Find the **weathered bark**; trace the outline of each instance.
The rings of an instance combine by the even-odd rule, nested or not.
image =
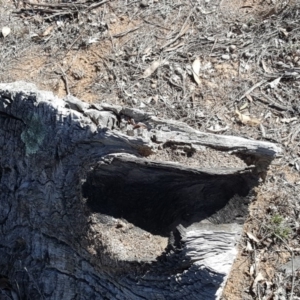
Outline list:
[[[180,122],[162,120],[138,110],[106,105],[90,105],[72,97],[62,100],[47,92],[38,91],[33,85],[19,82],[10,84],[0,84],[0,181],[1,197],[0,220],[1,228],[0,251],[0,273],[9,279],[2,278],[2,294],[9,293],[16,298],[33,299],[214,299],[219,297],[236,254],[236,245],[251,196],[251,190],[259,182],[259,176],[281,149],[273,144],[236,137],[202,133]],[[167,147],[180,148],[188,155],[193,155],[206,147],[233,153],[244,160],[250,167],[228,168],[190,168],[177,163],[152,161],[146,158],[150,153],[163,151]],[[109,235],[103,236],[112,228],[122,228],[119,239],[125,238],[130,230],[138,236],[149,232],[149,240],[134,241],[146,249],[159,236],[169,238],[168,245],[160,255],[154,254],[134,259],[130,252],[112,246]]]

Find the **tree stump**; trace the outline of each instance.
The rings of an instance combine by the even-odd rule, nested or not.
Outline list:
[[[71,96],[61,100],[49,92],[39,91],[34,85],[22,82],[0,84],[0,146],[1,152],[0,177],[1,199],[0,220],[1,228],[0,251],[0,290],[4,299],[219,299],[237,251],[236,244],[239,238],[249,202],[255,197],[253,190],[273,159],[281,150],[275,144],[237,137],[204,133],[196,130],[181,122],[160,119],[144,111],[105,104],[87,104]]]

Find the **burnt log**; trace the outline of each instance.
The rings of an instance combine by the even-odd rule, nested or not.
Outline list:
[[[237,252],[236,245],[240,236],[248,205],[254,196],[253,190],[270,163],[281,150],[275,144],[237,137],[204,133],[196,130],[181,122],[160,119],[144,111],[105,104],[87,104],[71,96],[61,100],[49,92],[39,91],[34,85],[22,82],[0,84],[0,223],[1,227],[0,250],[0,291],[3,299],[213,299],[219,299]]]

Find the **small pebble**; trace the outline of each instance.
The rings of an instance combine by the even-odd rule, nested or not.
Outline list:
[[[233,52],[236,50],[236,46],[234,45],[230,45],[229,48],[230,51]]]
[[[255,56],[255,54],[248,51],[244,53],[244,57],[247,58],[251,58]]]
[[[230,59],[230,55],[226,54],[224,54],[223,56],[222,54],[222,59],[225,60],[229,60]]]
[[[231,38],[233,35],[233,33],[231,32],[229,32],[225,35],[229,38]]]
[[[249,28],[247,24],[243,24],[241,28],[242,30],[246,32],[249,31]]]
[[[141,9],[142,8],[145,8],[149,6],[148,1],[142,0],[140,4]]]

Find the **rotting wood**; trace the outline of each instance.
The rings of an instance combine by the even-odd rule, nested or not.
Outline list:
[[[88,299],[203,299],[218,299],[236,254],[236,245],[251,196],[251,190],[259,181],[258,173],[265,169],[281,150],[275,144],[236,137],[203,133],[180,122],[160,119],[143,111],[104,104],[87,104],[69,95],[64,99],[59,99],[51,93],[37,90],[34,85],[22,82],[0,84],[0,175],[1,201],[0,220],[2,236],[0,243],[0,273],[8,277],[18,298],[72,299],[84,297]],[[136,260],[129,260],[126,254],[112,256],[106,240],[101,240],[101,232],[97,231],[97,220],[91,217],[99,215],[111,220],[124,218],[134,225],[134,229],[169,237],[169,243],[165,251],[158,256],[143,257]],[[230,151],[244,159],[251,166],[244,168],[221,169],[217,163],[215,169],[191,168],[179,164],[150,161],[145,157],[171,145],[187,145],[196,152],[204,147],[210,147],[226,152]],[[128,119],[144,123],[143,127],[131,131]],[[135,241],[143,244],[147,248],[147,241]],[[126,239],[125,233],[119,237]]]

